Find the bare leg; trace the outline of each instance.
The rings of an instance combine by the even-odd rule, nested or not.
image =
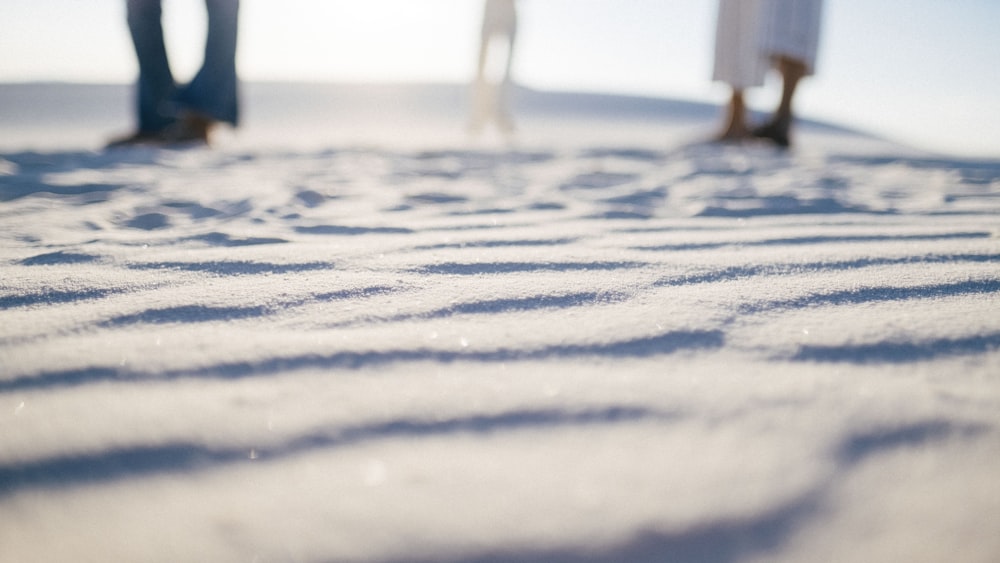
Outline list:
[[[505,62],[504,73],[501,81],[497,88],[496,114],[495,117],[497,124],[501,131],[508,134],[513,132],[515,128],[509,107],[509,101],[510,91],[512,87],[512,66],[516,41],[516,32],[512,32],[508,37],[508,41],[507,58]]]
[[[714,138],[719,142],[730,142],[742,140],[750,136],[750,132],[747,127],[746,122],[746,106],[742,90],[733,90],[728,109],[727,123],[724,130]]]
[[[511,70],[517,23],[517,16],[515,0],[485,0],[479,54],[474,85],[474,96],[473,109],[469,129],[473,132],[478,132],[490,122],[495,122],[500,130],[505,133],[512,131],[513,123],[507,110],[507,96],[511,78]],[[494,42],[505,38],[507,42],[507,57],[505,61],[497,61]],[[502,72],[499,77],[492,76],[494,70]],[[493,64],[503,62],[503,67]]]
[[[484,34],[481,41],[476,76],[473,86],[474,90],[473,109],[468,129],[473,133],[481,132],[490,122],[494,122],[502,133],[508,134],[514,131],[514,124],[508,106],[508,97],[512,82],[512,66],[515,37],[512,33],[506,37],[508,45],[507,56],[502,70],[503,75],[496,79],[487,75],[487,66],[491,66],[491,56],[496,58],[494,40],[498,38],[496,34]]]
[[[485,71],[488,55],[490,36],[484,34],[481,38],[477,66],[476,81],[485,81]]]
[[[477,133],[481,131],[489,118],[490,96],[489,86],[486,79],[485,73],[488,56],[490,37],[485,34],[481,38],[476,75],[473,84],[473,105],[468,128],[471,132]]]
[[[807,72],[807,67],[802,61],[782,56],[778,61],[778,67],[781,74],[783,84],[781,101],[774,114],[769,122],[753,131],[754,136],[771,140],[779,146],[786,147],[790,146],[790,133],[793,120],[793,101],[798,85]]]
[[[777,119],[789,122],[792,120],[792,104],[797,87],[801,80],[807,74],[807,69],[804,63],[798,60],[782,57],[779,63],[779,67],[783,78],[783,87],[782,98],[776,114]]]

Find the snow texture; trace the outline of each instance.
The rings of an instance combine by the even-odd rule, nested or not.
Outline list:
[[[576,119],[572,133],[551,128],[516,145],[435,141],[280,148],[261,141],[266,132],[208,150],[8,150],[0,162],[0,561],[462,562],[998,561],[1000,544],[1000,162],[923,155],[847,131],[805,130],[796,151],[672,141],[692,133],[688,122],[634,120],[614,127]]]

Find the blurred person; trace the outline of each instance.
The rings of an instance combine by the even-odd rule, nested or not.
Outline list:
[[[513,121],[510,115],[507,99],[511,82],[511,71],[518,24],[516,0],[485,0],[477,70],[474,83],[474,106],[470,129],[478,133],[490,121],[495,122],[498,128],[505,133],[513,131]],[[500,77],[491,81],[489,75],[490,63],[496,61],[490,57],[496,49],[506,47],[506,55],[500,71]]]
[[[163,34],[161,0],[126,0],[128,25],[138,61],[139,73],[136,88],[137,130],[128,136],[112,141],[108,147],[147,144],[208,143],[212,129],[221,123],[237,126],[239,114],[236,56],[239,0],[205,0],[208,20],[208,27],[203,64],[191,82],[185,85],[177,84],[171,71]]]
[[[759,50],[761,22],[765,0],[719,0],[717,20],[713,80],[726,83],[732,91],[727,110],[728,114],[724,129],[715,139],[722,141],[739,141],[750,137],[744,93],[747,89],[763,85],[767,69],[766,57],[762,56]]]
[[[714,80],[726,82],[732,90],[723,131],[715,139],[726,142],[754,138],[766,139],[782,147],[790,146],[790,135],[793,123],[793,102],[800,80],[814,73],[817,55],[823,0],[720,0],[716,34]],[[767,123],[755,128],[749,128],[744,93],[747,88],[763,86],[767,70],[776,67],[782,78],[782,92],[780,102]]]

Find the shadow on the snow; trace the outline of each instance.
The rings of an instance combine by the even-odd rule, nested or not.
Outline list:
[[[413,320],[439,319],[462,315],[494,315],[537,311],[566,309],[621,302],[627,299],[628,295],[621,293],[581,292],[571,294],[557,295],[535,295],[530,297],[488,300],[457,303],[430,311],[398,315],[382,318],[374,318],[367,316],[357,320],[333,324],[329,328],[340,328],[362,324],[403,322]]]
[[[236,464],[266,463],[325,450],[354,446],[376,440],[403,439],[415,440],[435,437],[461,435],[483,436],[506,432],[549,430],[558,428],[581,427],[649,422],[669,423],[681,418],[678,413],[628,406],[573,411],[554,409],[520,410],[495,414],[485,414],[441,420],[405,419],[340,428],[331,428],[298,436],[280,444],[213,447],[198,443],[170,443],[158,445],[137,445],[98,452],[66,455],[35,461],[0,465],[0,497],[26,489],[71,487],[147,477],[155,475],[213,470]]]
[[[729,563],[778,552],[801,530],[812,525],[816,519],[829,510],[830,499],[836,495],[838,486],[854,468],[874,457],[908,449],[927,448],[957,440],[972,440],[987,431],[986,427],[934,419],[895,427],[875,429],[848,436],[830,452],[836,468],[829,476],[798,496],[768,509],[743,517],[725,517],[675,530],[645,530],[621,543],[603,546],[559,546],[548,548],[489,548],[472,552],[443,554],[437,553],[409,556],[404,561],[411,563],[601,563],[605,562],[654,563],[672,562],[699,563]],[[400,563],[404,560],[387,560],[381,563]]]
[[[270,315],[308,304],[352,299],[359,300],[375,296],[389,294],[400,289],[386,286],[373,286],[312,295],[270,303],[266,305],[246,306],[214,306],[197,304],[160,308],[151,308],[139,312],[116,316],[95,325],[104,328],[126,327],[134,325],[185,324],[238,321],[248,319],[262,319]],[[240,266],[246,273],[272,273],[267,264],[255,264],[251,267]]]
[[[0,298],[0,310],[22,307],[71,303],[82,301],[103,299],[123,292],[122,290],[112,289],[83,289],[74,291],[64,291],[60,290],[26,294],[4,296]]]
[[[792,359],[796,361],[828,363],[870,364],[889,363],[903,364],[930,361],[938,359],[961,356],[984,354],[1000,350],[1000,332],[991,334],[975,335],[962,338],[941,338],[936,340],[908,342],[888,341],[865,344],[851,344],[826,346],[818,345],[802,346]]]
[[[450,556],[430,554],[423,558],[408,557],[403,560],[386,561],[382,563],[531,563],[605,563],[609,562],[652,563],[682,562],[687,563],[722,563],[738,561],[750,556],[776,550],[791,538],[793,534],[820,509],[821,495],[812,493],[752,517],[723,519],[672,532],[648,530],[638,534],[622,544],[595,548],[578,547],[514,550],[495,549],[485,553]]]
[[[246,261],[218,261],[214,262],[175,262],[135,263],[127,266],[132,270],[171,270],[215,274],[221,276],[232,276],[278,274],[296,273],[301,272],[331,270],[336,268],[333,264],[325,262],[317,262],[284,264]]]
[[[296,233],[310,235],[345,236],[357,236],[375,234],[411,234],[415,231],[406,228],[390,227],[363,227],[336,225],[318,225],[314,226],[301,226],[293,228]]]
[[[717,205],[709,205],[695,215],[696,217],[717,218],[746,218],[791,215],[875,214],[892,214],[892,211],[873,209],[866,205],[853,205],[831,197],[812,198],[800,196],[778,195],[780,196],[760,196],[728,202],[723,198],[716,198]]]
[[[97,153],[85,151],[41,152],[28,151],[14,153],[0,154],[0,161],[6,161],[15,167],[16,173],[5,177],[0,186],[0,203],[34,196],[59,199],[83,204],[110,199],[111,193],[127,187],[125,183],[68,183],[50,181],[52,174],[72,173],[83,170],[104,170],[126,165],[142,164],[146,165],[155,163],[158,157],[155,151],[130,151]]]
[[[706,250],[725,248],[814,245],[827,244],[858,244],[881,243],[959,240],[989,239],[994,235],[986,231],[972,231],[968,232],[900,235],[850,235],[789,237],[759,240],[738,240],[697,243],[681,243],[632,247],[636,250],[656,252],[671,251]]]
[[[117,316],[98,325],[104,327],[121,327],[142,324],[198,323],[222,321],[229,321],[252,318],[262,318],[268,316],[271,312],[271,308],[264,306],[234,307],[220,307],[200,305],[187,305],[157,309],[150,309],[138,313]]]
[[[891,164],[895,164],[921,170],[937,170],[953,173],[957,171],[960,175],[962,183],[987,186],[1000,179],[1000,163],[995,160],[954,158],[950,159],[934,158],[920,158],[900,156],[853,156],[833,156],[827,160],[832,164],[845,164],[876,167],[884,167]]]
[[[543,272],[572,272],[634,270],[649,266],[649,263],[637,262],[494,262],[472,263],[446,263],[424,266],[413,270],[413,273],[447,275],[465,275],[469,276],[478,275]]]
[[[748,303],[739,307],[739,311],[744,314],[751,314],[774,310],[783,310],[822,306],[834,306],[859,305],[872,303],[955,297],[959,296],[992,294],[1000,292],[1000,280],[971,280],[962,282],[906,287],[873,287],[843,290],[759,303]]]
[[[270,376],[276,374],[312,369],[323,370],[354,370],[410,362],[458,363],[463,362],[500,364],[527,361],[565,360],[592,358],[620,359],[649,358],[682,352],[718,349],[725,345],[725,337],[722,331],[677,331],[658,335],[604,343],[551,345],[538,348],[516,349],[505,348],[490,350],[395,349],[379,351],[344,351],[327,355],[309,354],[299,356],[270,358],[254,362],[224,363],[192,370],[176,370],[152,374],[132,372],[120,367],[94,367],[37,374],[0,381],[0,393],[4,392],[79,386],[111,381],[128,382],[168,381],[178,379],[233,379]]]
[[[972,439],[988,431],[986,426],[972,424],[958,425],[942,419],[935,419],[904,426],[872,429],[864,433],[855,434],[842,442],[837,453],[838,460],[844,465],[854,465],[884,452],[902,449],[919,449],[936,443],[956,439]]]
[[[46,253],[27,258],[16,262],[20,265],[29,266],[73,265],[74,264],[88,264],[100,262],[102,257],[90,254],[59,251],[56,252]]]
[[[665,287],[725,282],[761,276],[811,275],[834,271],[845,271],[878,266],[912,265],[917,264],[1000,263],[1000,254],[942,254],[913,257],[869,257],[838,261],[801,263],[777,263],[761,265],[739,265],[701,272],[677,275],[663,278],[654,283],[655,287]]]
[[[450,243],[443,243],[431,245],[414,246],[411,250],[417,251],[463,249],[502,248],[520,248],[556,246],[563,246],[572,244],[578,241],[578,238],[555,238],[551,239],[503,240],[466,241]]]

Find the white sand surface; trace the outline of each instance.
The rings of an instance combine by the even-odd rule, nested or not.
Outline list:
[[[633,113],[588,116],[542,108],[521,115],[517,140],[465,139],[461,115],[360,120],[337,130],[338,113],[268,113],[211,149],[101,151],[92,123],[123,126],[100,116],[59,129],[12,119],[0,153],[0,561],[424,562],[921,561],[996,562],[1000,551],[1000,162],[927,155],[866,136],[819,126],[804,126],[795,151],[698,143],[714,125],[706,115],[657,113],[632,101],[606,100]]]

